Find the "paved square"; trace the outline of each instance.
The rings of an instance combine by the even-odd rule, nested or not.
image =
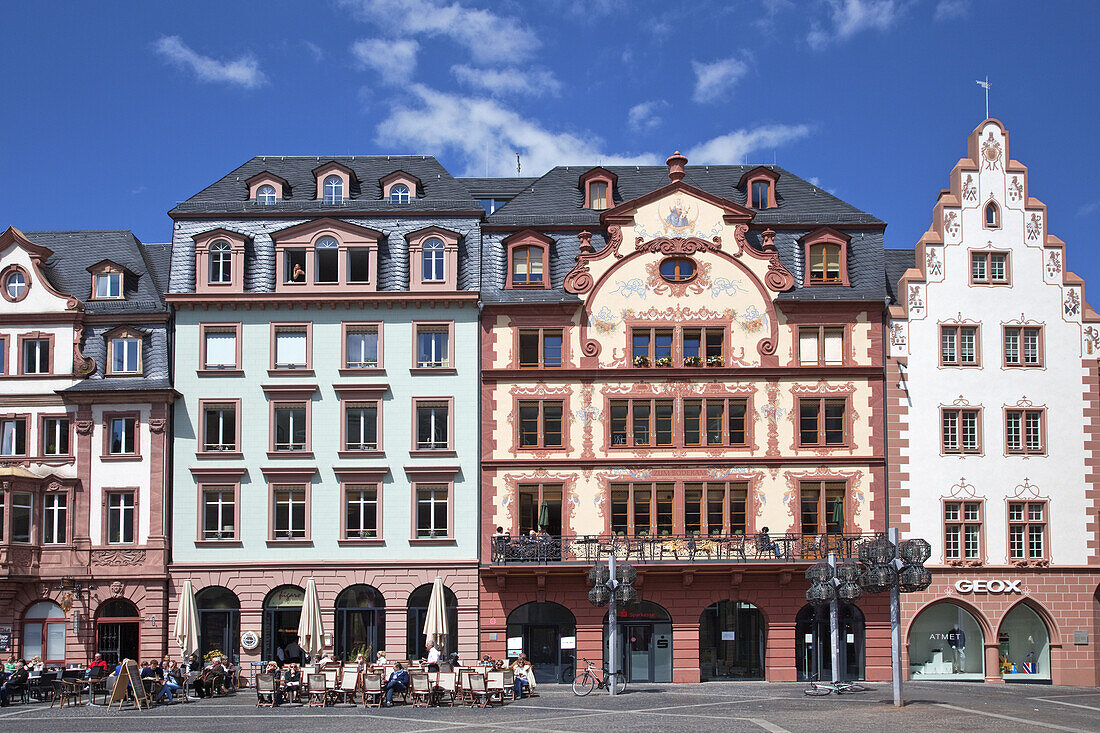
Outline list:
[[[803,695],[804,684],[724,683],[634,686],[628,693],[612,699],[602,692],[578,699],[566,686],[543,686],[540,696],[491,709],[396,707],[384,710],[344,707],[316,708],[255,708],[252,690],[242,690],[237,696],[155,708],[147,712],[90,707],[58,709],[41,703],[16,706],[0,711],[0,730],[69,733],[191,731],[216,730],[227,733],[373,730],[397,733],[427,733],[446,730],[494,731],[521,730],[543,733],[611,733],[615,731],[736,731],[777,733],[811,731],[879,732],[884,731],[994,731],[1017,730],[1100,731],[1100,690],[1092,688],[924,682],[906,685],[907,706],[899,711],[890,705],[890,687],[880,682],[862,694],[813,698]]]

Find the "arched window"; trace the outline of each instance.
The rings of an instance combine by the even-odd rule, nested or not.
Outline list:
[[[825,243],[810,245],[809,252],[809,280],[813,283],[841,283],[841,248],[839,244]]]
[[[395,184],[390,190],[389,199],[391,203],[398,204],[408,204],[410,200],[410,191],[407,185],[403,184]]]
[[[323,202],[327,204],[334,204],[341,203],[344,197],[343,186],[343,179],[339,176],[334,174],[326,177],[323,183]]]
[[[137,608],[127,599],[112,599],[102,603],[98,610],[96,622],[96,637],[97,651],[102,655],[108,666],[112,667],[124,659],[140,659],[140,618]]]
[[[515,248],[512,252],[512,286],[530,286],[535,285],[540,286],[544,284],[544,275],[543,258],[546,250],[540,246],[528,245]]]
[[[522,639],[522,650],[534,668],[536,682],[564,682],[571,679],[574,674],[576,659],[576,618],[568,608],[552,602],[530,602],[516,608],[507,616],[507,639]],[[570,644],[562,644],[565,639],[569,640]]]
[[[415,589],[409,596],[407,603],[406,644],[406,659],[421,659],[425,653],[426,637],[423,633],[433,584],[424,584]],[[444,603],[449,634],[444,645],[444,655],[457,650],[459,643],[458,624],[458,604],[456,594],[444,585]],[[396,653],[391,648],[390,654]]]
[[[930,606],[918,614],[910,625],[909,640],[911,677],[915,679],[963,679],[982,680],[984,676],[984,636],[982,626],[968,610],[949,602],[941,602]]]
[[[999,210],[996,204],[992,200],[985,206],[984,219],[984,226],[987,228],[999,228]]]
[[[381,592],[369,585],[361,584],[348,587],[337,597],[335,607],[335,653],[339,657],[352,662],[358,654],[364,654],[368,662],[373,662],[377,653],[385,642],[384,623],[384,613],[385,602]]]
[[[339,276],[339,245],[336,239],[330,236],[324,236],[317,241],[315,245],[315,283],[337,283]]]
[[[210,245],[209,250],[210,269],[209,282],[213,284],[229,284],[232,280],[232,271],[231,248],[230,244],[224,240],[217,240]]]
[[[431,238],[423,243],[422,260],[422,280],[433,282],[441,282],[445,280],[445,249],[443,241],[437,238]]]
[[[276,193],[275,189],[272,185],[266,184],[259,187],[256,194],[256,199],[260,204],[267,205],[272,205],[276,203]]]
[[[269,592],[263,603],[263,624],[261,636],[263,640],[263,658],[277,661],[281,663],[300,662],[304,661],[304,653],[298,642],[297,631],[304,599],[304,588],[292,585],[282,585]]]
[[[23,657],[29,660],[36,656],[40,657],[45,664],[64,664],[65,658],[66,624],[64,611],[55,603],[48,601],[42,601],[29,606],[24,617],[23,644]]]
[[[239,653],[240,602],[237,596],[230,590],[221,586],[208,586],[195,594],[199,625],[199,651],[203,656],[213,651],[219,651],[229,656],[231,660],[237,661]]]

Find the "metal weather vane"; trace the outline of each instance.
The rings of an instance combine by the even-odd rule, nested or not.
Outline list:
[[[975,80],[977,84],[985,90],[985,118],[989,119],[989,91],[992,85],[992,84],[989,80],[987,75],[984,81],[982,80]]]

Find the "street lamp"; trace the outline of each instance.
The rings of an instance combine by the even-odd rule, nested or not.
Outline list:
[[[900,631],[900,593],[921,592],[931,586],[931,573],[922,565],[931,555],[929,542],[918,538],[899,542],[898,530],[892,527],[887,535],[864,544],[859,549],[859,563],[836,563],[834,554],[830,553],[827,562],[822,562],[808,568],[805,576],[812,582],[805,596],[812,605],[830,605],[830,625],[832,649],[833,680],[839,680],[839,654],[838,601],[853,603],[861,597],[862,593],[890,593],[892,667],[894,706],[903,707],[901,688]]]
[[[593,587],[589,592],[589,600],[595,607],[608,606],[608,687],[610,695],[617,695],[618,649],[618,605],[633,603],[638,599],[637,590],[632,586],[637,577],[637,570],[627,562],[617,563],[613,552],[609,557],[607,564],[597,563],[588,574]]]

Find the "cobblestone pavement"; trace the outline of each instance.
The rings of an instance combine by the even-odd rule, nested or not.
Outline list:
[[[434,731],[531,731],[535,733],[570,733],[744,731],[776,733],[810,731],[887,732],[916,731],[1100,731],[1100,689],[1021,685],[989,685],[965,683],[909,683],[905,688],[907,707],[894,709],[889,684],[874,683],[869,691],[851,695],[810,698],[802,694],[805,684],[744,683],[709,683],[698,685],[646,685],[633,687],[625,694],[612,698],[600,691],[585,698],[575,697],[567,686],[543,685],[539,696],[488,709],[395,707],[388,709],[354,707],[306,708],[302,707],[256,708],[251,690],[241,690],[236,696],[158,707],[149,711],[107,710],[101,707],[51,708],[46,704],[15,705],[0,711],[0,731],[86,733],[205,731],[260,733],[369,730],[399,733],[430,733]]]

